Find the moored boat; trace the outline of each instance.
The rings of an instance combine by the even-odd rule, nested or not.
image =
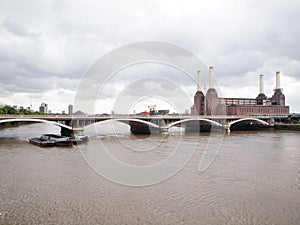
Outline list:
[[[71,138],[69,137],[63,136],[52,134],[44,134],[39,138],[42,140],[54,141],[56,146],[69,146],[73,145],[73,142]]]
[[[72,146],[73,144],[73,140],[69,137],[62,136],[53,134],[44,134],[39,138],[33,138],[29,139],[29,142],[36,145],[44,147],[55,146]]]
[[[42,140],[39,138],[31,138],[30,137],[29,142],[38,146],[44,147],[48,147],[55,146],[55,142],[53,141],[46,140]]]

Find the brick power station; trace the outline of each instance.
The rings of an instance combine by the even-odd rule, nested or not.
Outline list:
[[[280,86],[280,72],[276,72],[276,86],[274,90],[274,94],[269,99],[264,93],[264,86],[263,75],[260,75],[260,92],[256,98],[219,98],[217,92],[214,87],[214,69],[211,65],[209,68],[209,88],[205,96],[201,88],[201,71],[197,71],[197,91],[194,96],[194,104],[191,108],[191,114],[194,115],[285,115],[289,114],[289,106],[285,106],[285,97]]]

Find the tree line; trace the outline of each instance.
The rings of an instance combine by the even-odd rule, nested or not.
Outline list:
[[[0,109],[0,114],[18,115],[42,115],[45,114],[37,111],[32,111],[27,109],[21,108],[23,109],[16,109],[10,106],[7,105],[1,108]]]

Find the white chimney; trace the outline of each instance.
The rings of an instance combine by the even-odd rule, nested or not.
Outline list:
[[[197,91],[201,91],[201,72],[199,69],[197,72]]]
[[[209,69],[209,88],[214,88],[214,70],[213,66],[210,66]]]
[[[263,75],[260,75],[260,92],[258,93],[263,94],[264,92],[264,84]]]
[[[280,71],[277,71],[276,74],[276,89],[280,89]]]

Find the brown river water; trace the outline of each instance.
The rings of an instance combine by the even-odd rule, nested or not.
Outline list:
[[[176,131],[167,136],[134,137],[130,134],[127,126],[121,124],[116,135],[103,126],[96,131],[102,134],[98,136],[93,129],[85,130],[90,136],[90,141],[82,146],[65,148],[59,147],[43,148],[29,144],[27,139],[48,132],[59,132],[58,128],[43,124],[33,124],[0,130],[0,224],[300,224],[300,132],[288,131],[269,131],[233,132],[218,139],[221,143],[219,151],[211,165],[203,171],[199,171],[199,163],[211,138],[211,134],[189,135]],[[131,186],[129,182],[135,182],[139,175],[127,174],[133,171],[124,170],[121,178],[127,177],[129,184],[114,182],[114,178],[102,176],[89,160],[97,161],[97,156],[93,156],[93,151],[107,151],[114,157],[123,162],[136,166],[154,164],[167,158],[178,145],[181,152],[174,157],[174,164],[184,158],[189,159],[177,173],[158,182],[144,186]],[[171,163],[165,165],[157,176],[162,176],[173,168]],[[195,149],[192,156],[188,158],[191,149]],[[146,176],[144,180],[153,179]],[[115,174],[106,173],[111,177]]]

